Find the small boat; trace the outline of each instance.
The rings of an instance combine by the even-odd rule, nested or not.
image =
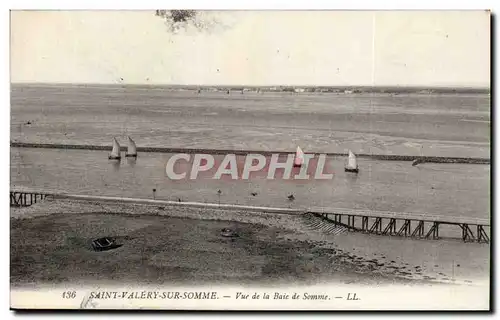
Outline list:
[[[238,237],[238,234],[234,231],[228,228],[225,228],[221,230],[221,235],[222,237],[226,237],[231,238]]]
[[[412,162],[412,166],[417,166],[419,164],[423,163],[423,159],[422,161],[419,157],[418,159],[416,159]]]
[[[420,148],[420,157],[413,160],[412,165],[412,166],[416,166],[424,162],[423,153],[423,145],[421,145]]]
[[[354,154],[350,149],[349,152],[347,164],[345,167],[345,172],[353,172],[358,173],[359,171],[356,158]]]
[[[118,160],[121,159],[120,150],[120,146],[116,138],[113,138],[113,147],[111,152],[109,155],[108,159],[114,160]]]
[[[117,244],[115,239],[110,237],[104,237],[92,241],[92,246],[95,251],[105,251],[117,248],[122,246],[122,244]]]
[[[136,145],[134,141],[129,136],[128,139],[128,148],[127,152],[125,156],[128,157],[137,157]]]
[[[304,154],[300,147],[298,145],[297,149],[294,162],[294,167],[301,167],[304,162]]]

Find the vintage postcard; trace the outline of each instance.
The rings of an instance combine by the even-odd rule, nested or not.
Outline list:
[[[490,310],[491,243],[490,158],[491,108],[490,85],[490,11],[225,11],[157,9],[137,11],[10,11],[11,104],[10,109],[10,272],[11,309],[283,310]]]

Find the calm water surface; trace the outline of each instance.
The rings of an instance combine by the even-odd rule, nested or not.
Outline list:
[[[156,199],[227,203],[300,208],[315,206],[368,209],[387,211],[424,213],[428,214],[489,218],[489,184],[490,167],[486,165],[442,164],[425,164],[413,168],[410,162],[382,161],[359,159],[360,173],[356,175],[343,172],[344,158],[327,158],[327,166],[334,170],[333,180],[268,180],[261,176],[248,180],[217,180],[206,178],[195,180],[170,180],[165,173],[165,165],[171,154],[151,153],[140,153],[136,161],[124,157],[120,162],[108,160],[106,151],[11,148],[11,185],[34,188],[42,188],[80,194],[153,198],[152,188],[156,189]],[[292,193],[297,200],[290,202],[286,197]],[[223,156],[216,156],[216,161],[221,161]],[[218,190],[222,193],[219,199]]]

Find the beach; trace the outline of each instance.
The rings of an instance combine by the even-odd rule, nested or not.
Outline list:
[[[205,283],[274,286],[284,284],[308,285],[325,282],[362,285],[389,284],[452,284],[484,286],[489,284],[489,248],[487,244],[463,243],[458,240],[418,240],[354,233],[332,235],[309,227],[302,216],[281,215],[243,210],[225,210],[111,203],[57,199],[44,201],[27,208],[11,209],[11,284],[23,288],[40,285],[114,285],[118,284],[141,285],[169,285],[178,286]],[[94,252],[90,244],[92,240],[104,236],[122,237],[124,244],[121,248],[105,252]],[[230,228],[238,234],[237,238],[223,238],[220,233],[223,228]]]

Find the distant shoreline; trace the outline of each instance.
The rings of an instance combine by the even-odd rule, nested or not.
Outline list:
[[[234,85],[173,85],[151,84],[119,84],[77,83],[11,83],[11,88],[28,87],[64,87],[83,88],[87,87],[118,88],[125,88],[162,89],[174,91],[184,91],[225,92],[229,91],[248,92],[284,92],[307,93],[343,93],[352,94],[367,93],[420,94],[490,94],[491,88],[469,87],[436,87],[414,86],[326,86],[322,85],[318,86],[304,85],[276,85],[256,86]]]
[[[451,163],[474,164],[490,164],[490,159],[486,158],[445,157],[427,156],[386,155],[368,154],[357,154],[356,156],[360,158],[367,158],[376,160],[397,161],[412,161],[418,159],[423,162],[432,163]],[[190,154],[199,153],[215,155],[216,154],[223,155],[228,154],[245,155],[255,153],[263,155],[280,154],[289,154],[295,152],[289,151],[272,151],[250,150],[233,150],[211,149],[201,149],[157,147],[137,147],[137,152],[164,153],[185,153]],[[56,149],[90,150],[111,151],[111,146],[87,145],[65,144],[45,144],[33,143],[11,142],[9,146],[17,148],[33,148]],[[324,153],[329,156],[347,156],[347,154],[339,153]],[[127,147],[121,147],[121,151],[126,151]]]

